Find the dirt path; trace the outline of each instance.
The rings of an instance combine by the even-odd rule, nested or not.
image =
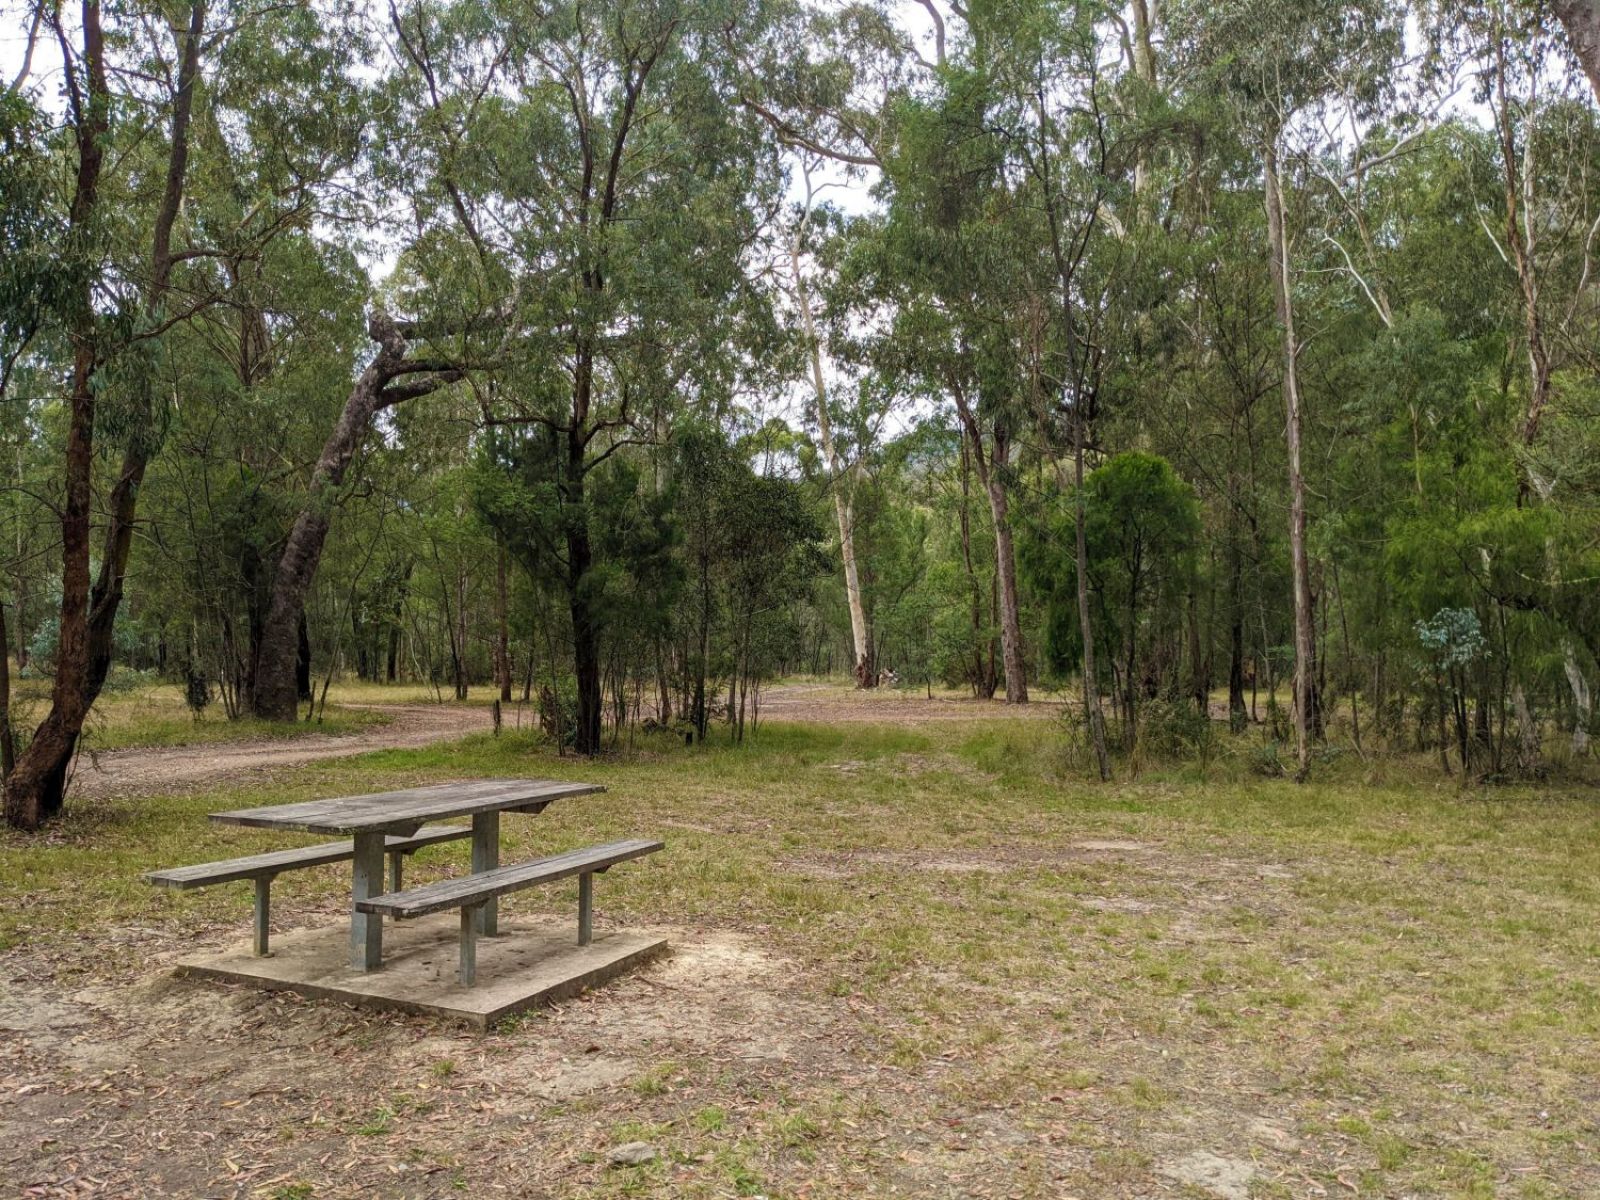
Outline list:
[[[73,786],[75,794],[88,797],[130,796],[190,789],[224,781],[234,782],[275,769],[367,753],[376,750],[417,748],[490,729],[491,717],[487,709],[446,705],[349,705],[390,715],[390,722],[351,734],[335,736],[307,732],[304,736],[185,746],[132,748],[103,752],[81,759]]]
[[[1061,717],[1065,705],[1057,698],[1037,698],[1025,706],[1007,706],[1002,699],[987,701],[937,691],[931,699],[923,691],[882,688],[864,692],[847,686],[821,683],[800,683],[774,686],[761,693],[760,718],[784,722],[833,724],[860,723],[912,726],[928,722],[963,721],[990,719],[1048,719]]]

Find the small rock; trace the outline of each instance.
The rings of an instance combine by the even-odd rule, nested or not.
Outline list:
[[[659,1155],[657,1149],[651,1145],[641,1142],[630,1142],[613,1147],[607,1153],[608,1164],[615,1167],[626,1166],[641,1166],[655,1160]]]

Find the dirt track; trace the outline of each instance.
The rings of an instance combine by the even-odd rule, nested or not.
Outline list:
[[[80,759],[73,789],[76,795],[91,797],[139,795],[187,789],[223,781],[234,781],[275,769],[387,749],[408,749],[456,739],[491,728],[489,710],[480,708],[423,704],[354,706],[390,714],[390,722],[340,737],[314,733],[296,737],[170,747],[133,748],[103,752]]]
[[[988,719],[1048,719],[1060,717],[1065,706],[1058,700],[1038,698],[1024,706],[1007,706],[1002,699],[987,701],[937,692],[931,699],[922,691],[883,688],[865,692],[843,685],[802,683],[775,686],[761,693],[760,719],[784,722],[833,724],[882,724],[912,726],[928,722],[964,721]]]

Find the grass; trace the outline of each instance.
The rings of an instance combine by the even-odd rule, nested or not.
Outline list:
[[[97,939],[120,928],[155,929],[171,941],[246,928],[248,888],[156,894],[137,880],[140,870],[284,845],[282,835],[208,827],[206,811],[477,775],[539,774],[604,782],[607,795],[506,823],[507,859],[613,837],[660,833],[670,844],[658,867],[611,873],[602,886],[606,920],[742,931],[793,964],[777,1002],[822,1011],[845,1048],[835,1058],[801,1049],[758,1070],[701,1058],[682,1046],[643,1047],[636,1071],[599,1099],[551,1107],[545,1120],[556,1145],[630,1132],[663,1145],[666,1159],[632,1172],[553,1150],[541,1169],[567,1162],[566,1194],[814,1197],[871,1194],[1016,1196],[1182,1194],[1184,1150],[1199,1146],[1255,1166],[1252,1195],[1576,1196],[1600,1194],[1594,1080],[1600,1076],[1600,814],[1588,789],[1506,789],[1472,793],[1404,763],[1331,762],[1309,786],[1253,777],[1243,752],[1207,771],[1147,769],[1137,780],[1098,787],[1067,772],[1052,723],[986,721],[940,729],[768,726],[747,747],[650,745],[628,759],[562,760],[520,735],[373,755],[286,773],[270,785],[135,803],[82,804],[45,837],[0,837],[0,935],[12,964],[51,960],[67,987],[94,983]],[[332,867],[279,881],[280,911],[336,912],[348,880]],[[351,1096],[349,1125],[363,1141],[403,1140],[415,1112]],[[405,1094],[462,1086],[454,1054],[391,1084]],[[486,1052],[512,1056],[558,1032],[537,1018],[496,1033]],[[421,854],[415,877],[464,860],[460,846]],[[285,1168],[330,1196],[313,1157]],[[530,903],[564,915],[571,897],[553,894]],[[467,1191],[486,1183],[463,1154]]]
[[[282,724],[245,717],[229,721],[219,703],[212,704],[197,717],[188,708],[177,684],[138,684],[108,689],[92,709],[84,739],[87,750],[102,751],[139,747],[167,747],[294,737],[310,732],[337,736],[388,723],[387,714],[353,706],[433,702],[420,688],[346,683],[330,688],[328,703],[320,719]],[[48,705],[49,682],[29,679],[17,685],[15,723],[19,729],[27,729],[43,715]]]

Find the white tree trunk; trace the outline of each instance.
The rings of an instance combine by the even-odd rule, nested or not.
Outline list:
[[[1588,752],[1589,738],[1588,728],[1592,717],[1592,699],[1589,684],[1581,669],[1573,645],[1569,642],[1563,644],[1564,668],[1574,702],[1575,716],[1572,738],[1572,747],[1574,755],[1584,755]]]
[[[1294,716],[1298,776],[1303,778],[1309,767],[1315,672],[1315,647],[1306,538],[1307,526],[1306,495],[1301,449],[1302,420],[1297,370],[1298,345],[1294,319],[1291,269],[1275,132],[1264,143],[1264,178],[1272,274],[1278,318],[1283,340],[1283,387],[1286,411],[1286,435],[1290,497],[1290,537],[1295,635]]]
[[[831,426],[821,348],[812,311],[810,297],[801,264],[802,234],[811,209],[808,190],[807,203],[790,244],[790,260],[796,301],[807,339],[819,434],[831,481],[851,624],[854,655],[853,672],[860,687],[872,687],[877,683],[871,661],[871,635],[863,603],[855,551],[851,486],[855,470],[846,468],[838,455]]]

